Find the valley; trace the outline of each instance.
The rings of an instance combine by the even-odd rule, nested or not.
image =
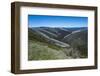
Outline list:
[[[87,27],[74,28],[54,27],[30,27],[32,28],[28,28],[28,60],[47,60],[62,59],[72,59],[83,58],[87,58],[88,56],[88,31]]]

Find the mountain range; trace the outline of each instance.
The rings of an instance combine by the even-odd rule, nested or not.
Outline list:
[[[88,40],[88,28],[86,27],[71,28],[59,27],[30,27],[32,28],[28,28],[28,33],[29,49],[29,60],[34,60],[34,59],[35,57],[32,55],[30,54],[34,53],[34,47],[32,52],[32,47],[35,46],[34,43],[35,45],[34,41],[39,44],[37,46],[41,44],[42,47],[47,46],[46,50],[48,50],[48,48],[52,49],[58,52],[59,52],[59,50],[63,53],[63,57],[61,54],[61,57],[59,57],[57,56],[56,58],[52,56],[54,58],[47,58],[45,57],[41,59],[41,58],[39,59],[39,57],[35,59],[36,60],[40,60],[53,59],[60,59],[75,58],[86,58],[87,56],[87,48],[88,42],[87,44]],[[31,51],[30,53],[30,49],[31,47]]]

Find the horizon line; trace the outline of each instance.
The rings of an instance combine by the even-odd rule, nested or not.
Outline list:
[[[53,26],[49,27],[49,28],[85,28],[83,27],[51,27]],[[31,28],[39,28],[37,27],[31,26],[33,27],[28,27]],[[42,27],[47,27],[49,26],[39,26]]]

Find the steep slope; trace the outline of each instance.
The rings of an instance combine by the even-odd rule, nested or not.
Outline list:
[[[62,41],[71,45],[71,47],[72,47],[80,52],[82,56],[87,56],[87,52],[88,48],[87,50],[88,40],[87,42],[88,38],[87,39],[88,35],[87,37],[88,32],[87,34],[87,29],[83,29],[85,30],[79,30],[75,31],[68,35],[63,38]]]
[[[62,28],[58,28],[54,27],[56,28],[46,27],[35,27],[37,28],[32,28],[32,30],[37,30],[45,34],[51,38],[53,38],[59,40],[60,40],[65,36],[71,33],[69,30]]]
[[[29,28],[28,30],[29,34],[30,35],[28,35],[31,40],[34,39],[38,40],[42,42],[45,42],[49,44],[55,45],[59,47],[70,47],[70,45],[68,44],[57,40],[49,37],[48,35],[36,29],[33,29]]]
[[[57,29],[59,34],[57,39],[61,41],[65,36],[71,33],[71,32],[66,29],[60,28],[55,28]]]
[[[51,38],[57,39],[56,38],[58,37],[58,35],[47,30],[43,29],[41,29],[37,30],[45,34]]]
[[[39,27],[41,28],[54,34],[58,35],[58,30],[54,29],[56,28],[44,27]]]

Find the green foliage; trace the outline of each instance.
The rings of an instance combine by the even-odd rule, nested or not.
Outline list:
[[[66,54],[62,51],[57,51],[59,50],[53,49],[51,48],[46,45],[44,45],[46,44],[41,42],[35,41],[31,41],[33,40],[29,41],[29,45],[28,52],[29,50],[28,55],[29,56],[28,59],[31,60],[42,60],[55,59],[66,59],[67,58]]]

